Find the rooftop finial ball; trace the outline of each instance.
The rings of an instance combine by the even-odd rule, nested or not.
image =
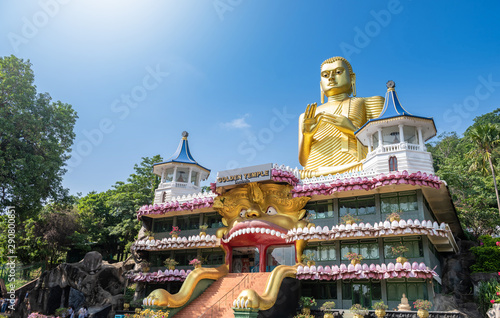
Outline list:
[[[182,137],[188,137],[188,135],[189,135],[187,131],[183,131],[182,133]]]
[[[386,85],[387,85],[387,88],[395,88],[395,82],[391,80],[389,80]]]

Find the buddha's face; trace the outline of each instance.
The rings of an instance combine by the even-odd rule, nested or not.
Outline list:
[[[325,95],[329,97],[343,93],[349,93],[351,89],[351,76],[345,63],[341,60],[338,60],[331,63],[324,64],[321,69],[321,87]]]

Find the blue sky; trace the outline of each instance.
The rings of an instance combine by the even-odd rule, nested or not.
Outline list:
[[[0,6],[0,55],[14,55],[32,61],[38,92],[49,92],[53,98],[73,105],[79,116],[75,129],[76,137],[64,184],[73,193],[106,190],[117,181],[124,181],[142,157],[160,154],[166,159],[175,151],[183,130],[188,131],[191,151],[197,162],[213,170],[209,181],[214,181],[217,171],[270,162],[299,167],[297,155],[298,117],[310,102],[319,102],[319,68],[323,60],[338,55],[349,58],[357,76],[357,93],[362,97],[385,94],[387,80],[394,80],[403,106],[413,114],[434,117],[438,132],[455,131],[461,133],[471,124],[474,117],[500,107],[500,4],[496,1],[277,1],[251,0],[161,1],[111,1],[41,0],[37,1],[1,1]]]

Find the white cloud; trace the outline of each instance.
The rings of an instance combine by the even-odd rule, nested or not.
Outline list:
[[[225,123],[220,123],[221,127],[228,129],[242,129],[249,128],[252,126],[246,122],[246,118],[247,118],[251,115],[247,113],[243,117],[239,118],[237,118],[229,122]]]

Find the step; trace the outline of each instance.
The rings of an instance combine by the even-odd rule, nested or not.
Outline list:
[[[208,313],[203,317],[218,317],[216,318],[235,317],[231,308],[233,302],[240,293],[245,289],[254,289],[257,293],[262,294],[265,289],[267,279],[271,273],[230,273],[215,282],[202,294],[174,316],[176,318],[191,318],[200,317],[209,309],[216,304],[218,304],[216,307],[212,308],[210,313]],[[247,276],[249,278],[243,283],[241,283]]]

